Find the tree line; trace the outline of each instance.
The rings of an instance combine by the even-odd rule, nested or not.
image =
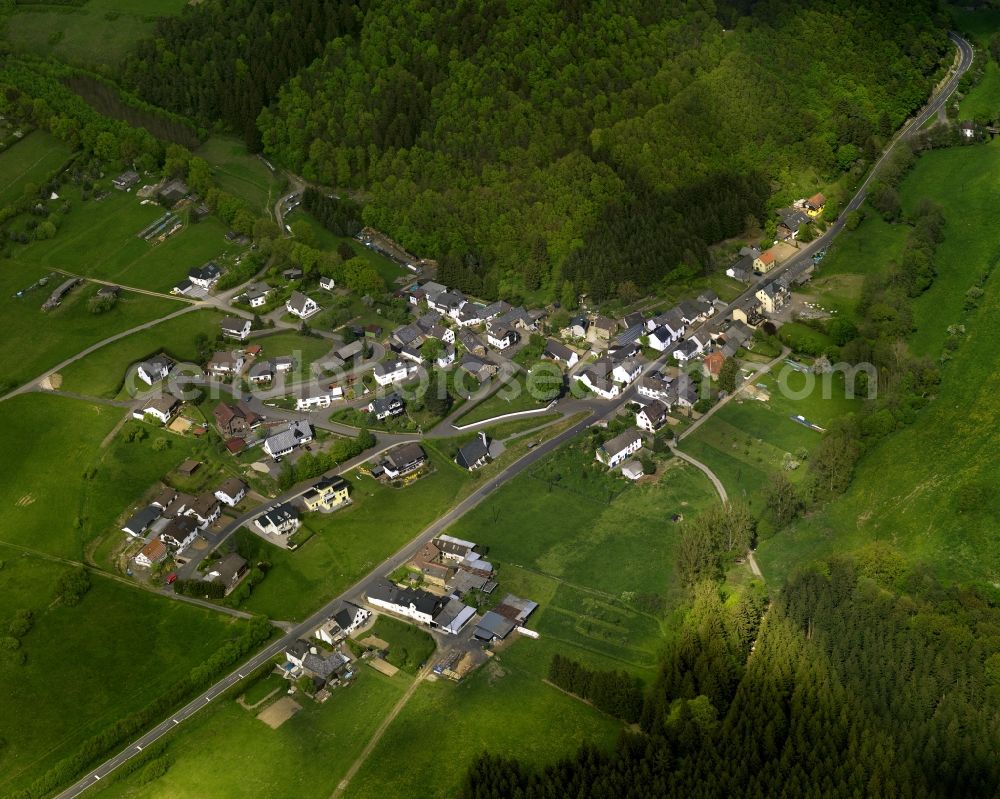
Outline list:
[[[624,671],[609,671],[593,670],[576,661],[556,653],[550,663],[548,678],[553,684],[590,702],[600,710],[630,723],[638,722],[642,710],[643,694],[641,681]]]

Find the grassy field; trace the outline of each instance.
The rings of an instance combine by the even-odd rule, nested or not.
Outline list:
[[[536,409],[543,407],[549,403],[536,400],[526,388],[524,375],[519,374],[486,399],[476,405],[456,420],[457,424],[461,425],[470,424],[505,414]]]
[[[760,492],[772,474],[782,470],[787,456],[800,463],[798,468],[786,473],[793,482],[805,477],[804,461],[819,442],[822,434],[795,421],[792,417],[801,415],[811,422],[825,428],[835,419],[860,407],[860,400],[846,398],[843,376],[834,374],[826,391],[821,381],[805,396],[797,396],[807,390],[806,377],[790,368],[783,368],[754,381],[768,391],[770,398],[767,403],[747,398],[732,401],[683,441],[681,449],[707,465],[722,481],[731,497],[743,498],[755,507],[760,508]]]
[[[29,264],[50,269],[62,269],[72,273],[114,281],[144,289],[167,292],[192,268],[236,249],[224,239],[225,228],[213,215],[196,224],[186,225],[162,243],[149,244],[136,236],[140,231],[163,215],[165,209],[155,204],[141,205],[133,194],[113,191],[104,199],[83,201],[77,187],[64,186],[63,195],[73,208],[62,220],[58,233],[53,239],[34,242],[14,250],[12,261],[18,264]]]
[[[431,636],[416,625],[398,620],[389,616],[380,615],[370,630],[361,635],[362,639],[370,635],[380,638],[390,645],[386,660],[393,665],[410,674],[416,674],[423,663],[428,660],[435,650],[435,642]]]
[[[192,453],[198,445],[192,440],[169,434],[155,434],[140,442],[127,442],[117,435],[102,447],[103,440],[125,415],[125,410],[51,395],[29,394],[0,403],[0,445],[7,454],[5,477],[0,483],[0,540],[62,557],[80,560],[88,543],[114,529],[118,515],[127,512],[151,485]],[[160,451],[152,445],[158,436],[170,443]]]
[[[917,352],[937,354],[949,324],[965,323],[968,335],[954,358],[943,367],[943,379],[935,399],[914,424],[890,436],[862,460],[849,493],[817,513],[762,544],[758,560],[766,574],[784,575],[802,562],[879,541],[890,544],[912,562],[924,564],[946,579],[971,580],[996,586],[1000,578],[1000,503],[993,488],[1000,461],[992,433],[997,412],[998,379],[995,369],[996,327],[1000,319],[1000,279],[995,271],[987,283],[977,311],[964,315],[962,308],[965,291],[1000,252],[1000,231],[988,221],[991,207],[1000,199],[1000,146],[993,144],[936,151],[923,156],[901,188],[905,207],[930,194],[944,206],[947,223],[945,237],[936,257],[939,273],[934,285],[915,303],[918,328],[913,345]]]
[[[198,356],[194,338],[201,332],[213,340],[217,334],[222,314],[208,310],[196,310],[168,320],[109,344],[66,367],[61,373],[63,379],[62,388],[68,391],[99,397],[113,398],[119,394],[131,365],[164,350],[178,360],[193,360]],[[137,388],[146,389],[147,385],[136,379]]]
[[[204,159],[212,166],[214,179],[223,189],[246,200],[259,213],[268,215],[281,194],[282,180],[270,171],[261,159],[248,153],[244,145],[238,140],[221,136],[212,136],[194,154]]]
[[[75,608],[53,603],[53,583],[69,567],[27,556],[0,544],[0,619],[6,625],[16,609],[25,608],[35,611],[35,625],[22,640],[21,650],[28,656],[24,666],[0,657],[0,717],[5,746],[0,749],[0,792],[5,795],[23,786],[87,739],[129,713],[141,709],[199,664],[239,629],[234,619],[127,587],[103,577],[93,576],[91,589]]]
[[[410,679],[401,674],[389,679],[364,665],[353,686],[336,691],[324,705],[296,697],[303,708],[275,731],[256,718],[261,709],[245,710],[233,700],[224,701],[186,724],[180,734],[168,738],[165,756],[171,765],[165,776],[144,784],[139,773],[111,785],[94,796],[136,799],[241,799],[248,796],[296,796],[302,799],[328,799],[381,721],[405,689]]]
[[[70,64],[107,69],[115,67],[133,46],[138,38],[152,34],[156,17],[177,15],[187,4],[187,0],[89,0],[82,8],[53,5],[21,6],[6,18],[5,38],[14,50],[34,55],[45,53]]]
[[[990,60],[986,64],[985,71],[982,79],[960,103],[959,118],[965,120],[980,118],[994,119],[1000,109],[1000,68],[995,61]]]
[[[549,763],[558,756],[568,755],[586,741],[605,748],[613,743],[621,729],[620,723],[542,682],[553,652],[560,651],[557,645],[544,639],[537,641],[515,640],[510,647],[458,686],[444,681],[422,684],[398,717],[394,720],[345,793],[345,799],[374,799],[389,796],[419,796],[428,799],[443,799],[456,795],[466,768],[482,751],[511,755],[530,765]]]
[[[13,386],[23,383],[94,343],[115,334],[152,320],[183,307],[180,303],[143,294],[124,292],[113,310],[97,315],[90,313],[87,303],[97,290],[92,283],[74,289],[57,309],[43,313],[39,307],[65,276],[57,274],[51,276],[48,285],[37,288],[21,297],[16,297],[16,292],[28,288],[39,278],[50,273],[44,270],[24,265],[0,271],[0,308],[7,323],[0,335],[0,359],[6,367],[1,381]]]
[[[450,506],[468,478],[467,474],[425,446],[437,469],[435,473],[401,490],[382,485],[368,478],[355,479],[355,474],[350,475],[353,505],[331,514],[312,514],[304,517],[304,523],[314,533],[299,550],[289,552],[262,542],[261,557],[271,562],[272,568],[244,606],[248,610],[284,620],[302,619],[325,601],[337,595],[409,540]]]
[[[0,154],[0,206],[5,206],[17,200],[22,196],[25,186],[30,183],[36,186],[66,162],[71,154],[67,146],[46,131],[35,130]]]

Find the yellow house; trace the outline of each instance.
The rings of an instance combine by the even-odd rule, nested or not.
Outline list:
[[[825,205],[825,196],[821,193],[817,193],[805,201],[805,211],[809,216],[814,218],[823,212]]]
[[[303,493],[302,497],[307,510],[314,512],[320,510],[328,511],[344,505],[350,502],[349,491],[349,485],[344,478],[338,476],[330,478],[324,478]]]
[[[760,274],[765,273],[775,266],[776,260],[773,251],[770,249],[761,253],[753,262],[754,271]]]

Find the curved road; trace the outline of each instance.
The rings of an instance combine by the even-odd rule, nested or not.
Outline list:
[[[381,563],[368,575],[244,663],[238,668],[135,741],[131,745],[97,767],[58,795],[58,799],[73,799],[210,703],[221,693],[240,682],[249,673],[282,651],[297,638],[307,635],[328,617],[342,600],[363,597],[367,586],[409,560],[426,541],[444,531],[456,520],[479,504],[508,480],[514,477],[592,424],[615,413],[635,396],[635,384],[615,400],[608,402],[589,400],[572,403],[591,409],[592,413],[565,431],[533,449],[485,483],[430,525],[402,549]],[[972,63],[973,51],[969,43],[954,33],[949,33],[959,51],[959,66],[923,110],[890,143],[841,215],[825,234],[803,248],[792,258],[769,273],[769,278],[805,265],[812,253],[829,243],[844,226],[847,213],[858,208],[865,199],[868,187],[885,159],[900,142],[912,136],[928,118],[937,113],[957,86],[959,80]],[[728,307],[752,295],[756,289],[751,287]],[[750,552],[751,567],[755,573],[759,572]],[[653,368],[666,358],[648,366]]]

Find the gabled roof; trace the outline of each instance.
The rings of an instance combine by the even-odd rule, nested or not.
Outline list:
[[[230,477],[221,484],[217,490],[229,497],[235,497],[247,490],[247,485],[241,480],[234,477]]]
[[[548,357],[560,361],[569,362],[575,353],[567,346],[553,339],[548,339],[543,354]]]
[[[163,541],[158,538],[153,538],[141,549],[140,554],[144,555],[151,562],[157,562],[166,558],[168,550]]]
[[[258,518],[265,525],[279,527],[287,523],[299,518],[298,511],[288,503],[284,503],[273,507],[261,514]]]
[[[298,291],[294,291],[287,302],[288,307],[301,313],[305,312],[309,303],[312,302],[306,295]]]
[[[419,444],[411,442],[397,447],[391,450],[387,455],[385,459],[391,466],[397,469],[422,460],[426,460],[426,454]]]
[[[593,322],[593,326],[598,329],[610,332],[617,330],[618,325],[614,320],[604,316],[598,315]]]
[[[220,322],[220,326],[223,331],[237,333],[242,333],[250,323],[250,320],[234,317],[226,317]]]
[[[484,440],[484,436],[476,436],[474,439],[468,442],[460,448],[456,457],[456,461],[461,465],[468,468],[489,454],[489,439]]]
[[[657,398],[645,405],[640,413],[644,415],[653,425],[659,425],[666,417],[668,410],[666,405]]]
[[[217,278],[221,275],[221,271],[217,265],[213,262],[208,262],[202,266],[193,268],[189,270],[188,275],[189,279],[212,280]]]
[[[637,441],[642,439],[642,433],[637,429],[633,428],[618,435],[607,441],[602,445],[602,449],[611,456],[624,450]]]
[[[122,529],[126,529],[137,534],[142,532],[148,528],[154,521],[160,517],[162,509],[154,505],[148,505],[134,515],[123,525]]]

